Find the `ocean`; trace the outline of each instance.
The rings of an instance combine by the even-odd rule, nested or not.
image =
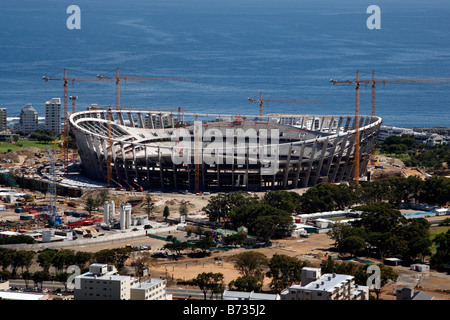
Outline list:
[[[21,107],[30,102],[42,117],[45,112],[45,102],[54,97],[63,97],[63,81],[43,81],[41,77],[62,78],[64,67],[72,78],[94,78],[98,75],[114,76],[117,67],[121,76],[187,78],[191,81],[165,81],[121,82],[121,105],[140,108],[182,108],[190,112],[209,112],[228,114],[259,114],[259,104],[246,98],[258,98],[261,91],[264,99],[321,100],[321,104],[270,102],[265,104],[265,113],[355,114],[355,85],[329,83],[329,79],[352,80],[359,69],[361,79],[370,79],[373,70],[376,78],[450,78],[450,2],[446,0],[353,0],[137,0],[131,1],[67,0],[1,0],[0,5],[0,107],[7,107],[8,117],[19,116]],[[376,87],[376,114],[382,117],[385,125],[404,126],[450,126],[450,84],[427,85],[407,84],[385,84]],[[84,110],[92,104],[115,106],[115,82],[91,82],[73,81],[68,86],[69,95],[78,95],[77,110]],[[372,15],[366,11],[371,4],[380,7],[381,29],[368,29],[366,22]],[[66,23],[71,14],[65,11],[71,4],[80,7],[80,29],[69,29]],[[371,87],[363,85],[361,89],[361,114],[370,114]]]

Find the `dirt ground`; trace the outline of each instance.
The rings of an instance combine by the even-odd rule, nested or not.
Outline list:
[[[159,261],[157,265],[150,267],[151,276],[162,276],[173,280],[184,281],[192,279],[202,272],[207,272],[222,273],[224,276],[224,283],[227,284],[232,280],[240,276],[238,270],[234,268],[234,256],[247,249],[232,249],[227,252],[213,252],[211,256],[203,259],[196,259],[182,258],[177,261]],[[268,248],[252,249],[255,251],[262,252],[269,258],[276,254],[283,254],[296,257],[301,260],[309,262],[310,266],[319,267],[326,253],[333,253],[330,249],[334,246],[334,241],[325,234],[314,234],[307,238],[293,238],[273,241],[273,246]],[[393,292],[393,288],[411,285],[414,287],[418,284],[415,291],[423,291],[433,295],[435,300],[450,300],[450,276],[445,274],[432,271],[423,274],[419,283],[418,281],[420,273],[401,266],[393,266],[392,268],[399,273],[399,277],[396,283],[390,283],[383,287],[380,298],[386,300],[395,300],[396,298]],[[266,277],[263,289],[269,289],[270,278]]]

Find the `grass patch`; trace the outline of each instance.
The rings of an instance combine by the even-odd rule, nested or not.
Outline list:
[[[429,228],[430,236],[432,240],[436,237],[435,236],[441,233],[446,233],[450,228],[450,226],[437,226],[435,227],[431,227]]]
[[[0,143],[0,153],[5,153],[9,151],[7,150],[14,151],[22,148],[33,147],[34,147],[42,149],[49,148],[54,149],[58,149],[60,144],[56,143],[41,143],[35,140],[21,139],[19,139],[15,144],[8,142],[4,142]],[[54,142],[58,141],[59,140],[55,140]]]

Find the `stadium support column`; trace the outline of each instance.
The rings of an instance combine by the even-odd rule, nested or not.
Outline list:
[[[140,125],[141,128],[145,128],[145,121],[143,119],[142,114],[140,111],[138,114],[138,117]]]
[[[123,167],[125,175],[125,178],[127,182],[131,180],[129,180],[128,167],[127,169],[126,154],[124,149],[124,145],[125,144],[121,143],[121,149],[122,157]]]
[[[294,180],[294,188],[297,188],[300,177],[300,175],[302,168],[302,164],[305,147],[305,143],[304,142],[301,146],[301,149],[300,154],[298,160],[298,165]]]
[[[131,127],[135,127],[135,125],[132,113],[130,111],[128,114],[130,125]]]
[[[331,182],[332,182],[329,178],[329,173],[334,157],[334,156],[339,138],[335,137],[334,140],[332,148],[328,156],[327,163],[324,170],[323,169],[324,175],[325,176],[326,176],[328,181]]]
[[[158,147],[158,158],[159,164],[160,176],[161,184],[161,188],[164,189],[164,178],[163,171],[162,158],[161,154],[160,147]]]
[[[144,149],[145,156],[146,168],[146,172],[148,185],[150,188],[150,171],[148,159],[147,146],[145,146]]]
[[[317,139],[316,139],[311,150],[311,153],[309,157],[308,164],[308,168],[307,173],[305,179],[302,184],[302,187],[307,187],[309,184],[309,180],[313,164],[316,150],[317,146]]]
[[[178,189],[177,176],[177,168],[175,163],[173,162],[172,161],[173,165],[173,171],[174,187],[176,189]]]
[[[329,138],[326,139],[326,140],[322,142],[322,151],[320,155],[319,163],[316,169],[315,170],[315,179],[313,183],[314,184],[316,184],[318,181],[320,174],[321,169],[323,164],[324,159],[328,145]]]
[[[286,188],[287,188],[288,184],[288,176],[290,165],[291,156],[292,152],[292,142],[289,146],[289,150],[288,152],[286,164],[284,170],[284,174],[283,187]]]

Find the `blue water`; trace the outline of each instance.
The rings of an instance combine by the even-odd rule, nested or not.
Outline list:
[[[414,77],[450,77],[450,2],[446,0],[417,0],[413,1],[387,0],[319,0],[138,0],[132,1],[64,0],[1,0],[0,6],[0,107],[8,107],[8,116],[18,115],[23,104],[32,103],[40,115],[44,116],[44,102],[54,97],[63,97],[62,81],[43,82],[42,76],[61,78],[66,67],[69,77],[94,77],[98,74],[113,76],[118,66],[122,76],[144,76],[190,78],[189,82],[173,81],[121,82],[121,106],[173,108],[182,107],[191,112],[216,112],[232,114],[258,114],[259,104],[247,101],[247,97],[258,98],[261,91],[266,99],[322,100],[323,104],[273,103],[267,104],[264,112],[324,114],[354,114],[354,86],[329,84],[330,79],[353,79],[358,68],[362,78],[369,78],[373,69],[377,78]],[[450,126],[450,85],[392,85],[377,86],[376,109],[386,125],[409,126]],[[69,85],[69,95],[78,95],[77,107],[80,111],[94,102],[102,106],[115,105],[115,87],[113,82],[74,82]],[[373,3],[381,7],[381,30],[368,30],[366,8]],[[66,8],[74,3],[81,8],[81,30],[68,30]],[[361,114],[370,114],[370,86],[361,89]]]

